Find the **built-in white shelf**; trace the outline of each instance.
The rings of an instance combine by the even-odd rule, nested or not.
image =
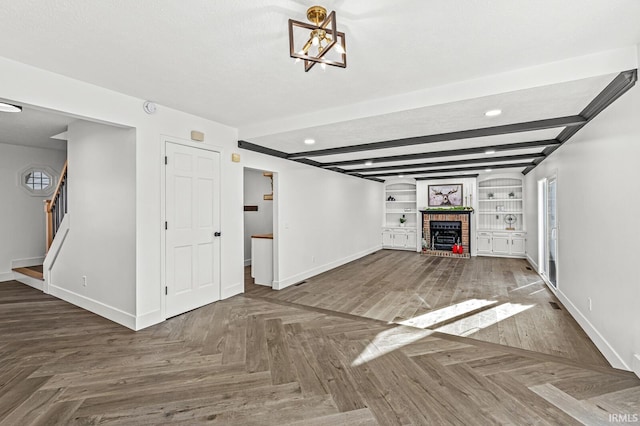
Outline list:
[[[524,189],[523,178],[516,175],[505,174],[505,175],[492,177],[478,182],[478,204],[477,229],[481,229],[485,231],[504,231],[511,227],[516,228],[512,231],[525,231],[524,216]],[[515,223],[510,224],[504,221],[506,215],[514,215],[516,220]],[[489,194],[493,195],[489,199]]]
[[[384,248],[388,248],[418,251],[418,229],[419,213],[417,207],[417,194],[416,189],[417,187],[415,179],[403,178],[401,179],[396,179],[385,182],[384,191],[384,196],[385,202],[383,206],[384,212],[384,221],[382,231],[382,242]],[[400,222],[403,215],[406,220],[402,227]],[[395,201],[388,201],[389,197],[395,198]]]

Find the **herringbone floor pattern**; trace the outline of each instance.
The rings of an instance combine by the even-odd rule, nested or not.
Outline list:
[[[538,424],[542,425],[607,424],[613,415],[640,413],[640,380],[630,373],[541,354],[400,325],[249,296],[239,296],[198,309],[136,333],[66,303],[15,282],[0,284],[0,425],[180,424],[267,425],[297,424],[302,425],[431,425]]]
[[[311,278],[301,285],[289,287],[279,291],[253,284],[249,274],[245,286],[245,292],[267,298],[303,305],[437,331],[568,358],[577,361],[605,366],[609,364],[581,328],[546,286],[538,274],[522,259],[479,257],[461,259],[427,256],[408,251],[382,250]]]

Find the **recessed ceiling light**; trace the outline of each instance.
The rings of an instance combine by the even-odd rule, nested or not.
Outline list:
[[[497,153],[495,152],[497,151],[493,149],[489,149],[484,152],[484,153],[488,155],[493,154]]]
[[[369,166],[373,165],[373,161],[369,160],[364,163],[366,165],[364,166]]]
[[[304,142],[306,145],[311,145],[315,144],[315,140],[313,139],[305,139]]]
[[[488,168],[484,170],[486,171],[484,172],[490,173],[488,172],[492,172],[492,169]]]
[[[9,112],[11,113],[16,112],[20,112],[22,111],[22,107],[2,102],[0,102],[0,112]]]
[[[502,114],[502,110],[498,109],[492,109],[494,110],[489,110],[485,112],[485,116],[489,117],[493,117],[498,116]]]
[[[398,178],[404,178],[404,175],[398,175]]]

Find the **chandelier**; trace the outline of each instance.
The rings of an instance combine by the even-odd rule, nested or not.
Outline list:
[[[328,65],[346,68],[346,53],[345,34],[337,31],[335,11],[327,15],[327,10],[320,6],[312,6],[307,11],[307,18],[312,24],[289,19],[289,34],[290,56],[298,61],[304,60],[305,73],[307,72],[318,62],[324,70]],[[300,38],[307,41],[302,42]]]

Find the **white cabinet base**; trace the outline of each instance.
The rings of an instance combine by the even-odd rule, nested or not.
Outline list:
[[[482,256],[511,257],[526,258],[526,232],[520,231],[479,231],[476,233],[477,255]]]
[[[412,228],[398,228],[389,227],[383,228],[382,237],[382,244],[384,249],[392,249],[417,251],[417,231]]]
[[[265,238],[251,238],[251,253],[252,257],[251,270],[251,275],[254,279],[255,284],[257,284],[272,287],[273,277],[273,239]]]

